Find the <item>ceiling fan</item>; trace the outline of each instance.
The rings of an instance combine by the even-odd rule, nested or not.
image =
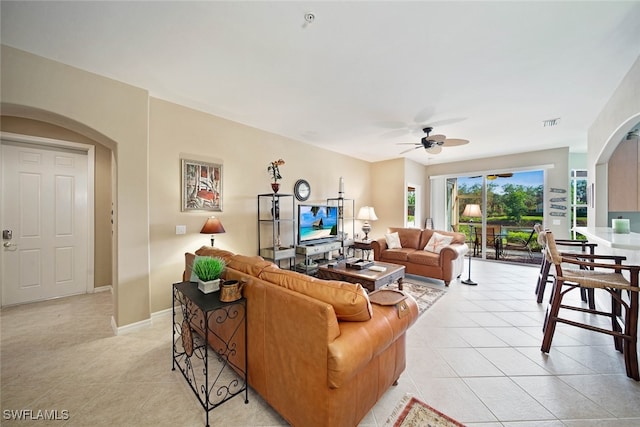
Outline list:
[[[431,127],[424,127],[423,132],[427,135],[421,138],[421,142],[417,143],[398,143],[398,145],[413,145],[415,146],[400,153],[403,154],[415,149],[424,148],[429,154],[437,154],[441,152],[444,145],[448,147],[464,145],[470,142],[464,139],[456,139],[448,138],[444,135],[438,134],[434,135],[430,135],[430,132],[434,129]]]

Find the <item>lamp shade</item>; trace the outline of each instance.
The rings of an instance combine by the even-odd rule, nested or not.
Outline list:
[[[374,221],[378,219],[375,213],[375,211],[373,207],[368,206],[364,206],[360,208],[357,217],[355,218],[359,220],[370,221]]]
[[[200,232],[202,234],[214,234],[225,233],[225,229],[219,219],[215,217],[209,217],[203,226]]]
[[[482,217],[482,213],[479,205],[477,204],[467,204],[462,214],[462,216],[471,217]]]

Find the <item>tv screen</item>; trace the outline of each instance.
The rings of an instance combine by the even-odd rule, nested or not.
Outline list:
[[[314,242],[330,240],[335,240],[337,233],[337,226],[338,212],[337,207],[324,205],[298,205],[298,244],[309,244]]]

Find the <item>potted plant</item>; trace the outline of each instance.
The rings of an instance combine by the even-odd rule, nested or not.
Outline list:
[[[198,278],[198,289],[204,293],[211,293],[220,289],[220,277],[226,265],[225,261],[219,257],[204,257],[196,260],[193,267],[194,272]]]
[[[270,174],[273,181],[271,184],[272,189],[274,193],[278,192],[280,184],[277,181],[283,178],[280,173],[279,167],[285,164],[285,162],[282,158],[274,161],[269,164],[267,169]]]

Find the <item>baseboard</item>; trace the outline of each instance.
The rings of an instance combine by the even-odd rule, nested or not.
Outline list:
[[[166,316],[172,315],[173,311],[173,309],[172,308],[169,308],[155,312],[151,314],[151,318],[152,320]]]
[[[111,318],[111,323],[112,329],[115,335],[122,335],[141,330],[152,326],[154,319],[159,319],[168,316],[172,315],[174,309],[168,308],[151,314],[150,318],[137,322],[119,327],[116,324],[114,315]]]
[[[119,327],[117,325],[114,317],[112,315],[111,322],[112,328],[115,335],[121,335],[130,333],[138,331],[142,329],[150,327],[152,324],[152,320],[151,318],[136,322],[126,325]]]

